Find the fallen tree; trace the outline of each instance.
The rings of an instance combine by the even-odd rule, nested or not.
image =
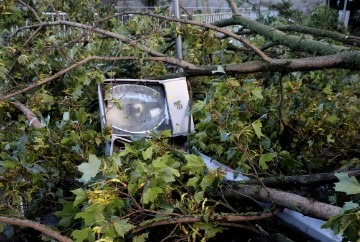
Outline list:
[[[257,200],[292,209],[311,216],[325,220],[342,213],[341,206],[349,200],[337,201],[337,206],[323,203],[295,194],[290,190],[299,184],[311,186],[339,181],[332,174],[319,174],[357,166],[359,154],[358,116],[360,111],[357,89],[359,81],[360,56],[357,37],[303,26],[274,26],[242,16],[235,1],[229,1],[234,17],[209,24],[196,21],[172,18],[164,9],[157,12],[131,12],[132,19],[125,23],[118,20],[130,13],[106,15],[100,9],[97,16],[92,10],[100,6],[91,1],[79,16],[79,1],[66,1],[49,5],[24,1],[5,2],[1,26],[3,34],[0,62],[0,76],[4,81],[1,85],[1,112],[5,118],[2,122],[1,141],[2,182],[3,206],[10,215],[34,220],[43,219],[40,215],[54,212],[60,220],[56,225],[77,241],[111,238],[133,238],[145,240],[154,227],[166,225],[168,229],[160,233],[163,239],[211,238],[228,226],[241,227],[263,237],[262,229],[252,224],[243,225],[238,222],[266,219],[279,212],[278,208],[271,210],[260,206]],[[105,129],[102,133],[98,124],[96,85],[106,78],[159,78],[188,77],[193,96],[193,112],[198,132],[190,136],[189,145],[212,155],[239,173],[245,173],[254,178],[231,187],[223,178],[222,170],[205,172],[206,168],[199,157],[184,152],[166,143],[169,138],[164,134],[126,146],[124,151],[109,157],[104,156],[103,147],[112,131]],[[50,21],[40,14],[48,10],[68,12],[69,20]],[[174,41],[178,34],[182,34],[185,44],[183,60],[174,56]],[[2,222],[39,228],[32,222],[19,223],[8,218]],[[350,225],[346,223],[345,236],[354,236]],[[254,204],[242,206],[244,196],[249,198]],[[286,191],[268,188],[285,184]],[[40,210],[47,201],[51,204],[45,212]],[[336,191],[350,194],[346,187],[342,190],[336,185]],[[23,26],[18,28],[10,33],[14,24]],[[286,173],[286,178],[275,178],[280,174]],[[183,68],[179,73],[173,70],[178,67]],[[356,171],[350,171],[349,175],[357,175]],[[295,31],[304,35],[288,34]],[[235,26],[242,29],[239,35]],[[349,179],[346,184],[357,182]],[[25,6],[27,11],[18,7]]]

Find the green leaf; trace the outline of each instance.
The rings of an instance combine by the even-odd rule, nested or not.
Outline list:
[[[74,201],[73,206],[76,206],[80,204],[87,199],[87,194],[86,190],[84,190],[81,188],[73,190],[72,191],[70,191],[76,195],[76,197]]]
[[[25,64],[28,60],[28,56],[24,54],[20,55],[18,58],[18,62],[21,64]]]
[[[332,94],[332,86],[329,84],[325,85],[327,86],[321,91],[324,93],[329,95]]]
[[[168,166],[163,168],[159,171],[159,175],[155,176],[158,178],[159,178],[163,179],[166,183],[169,183],[175,181],[175,176],[178,177],[180,177],[180,174],[178,170]]]
[[[77,87],[72,93],[72,98],[75,102],[76,101],[80,98],[83,93],[82,88],[81,86],[77,86]]]
[[[187,186],[192,186],[196,188],[199,184],[199,182],[201,179],[201,177],[197,175],[198,176],[195,176],[189,179],[186,185]]]
[[[61,218],[60,222],[58,224],[59,226],[68,227],[70,226],[75,216],[80,210],[77,206],[73,206],[73,202],[68,201],[64,201],[62,202],[63,206],[63,209],[54,213],[56,216]]]
[[[228,141],[230,137],[231,133],[227,133],[223,130],[220,130],[220,132],[221,140],[219,141],[223,142]]]
[[[222,229],[224,228],[218,227],[217,226],[217,225],[213,223],[201,223],[199,226],[201,229],[205,231],[205,237],[207,238],[211,238],[213,237],[218,233],[224,230]]]
[[[260,167],[264,170],[267,170],[268,168],[267,162],[270,161],[271,161],[275,158],[277,154],[275,153],[266,153],[268,154],[264,154],[260,157],[259,162]]]
[[[128,223],[128,219],[125,219],[121,220],[114,222],[114,227],[118,235],[124,238],[125,234],[129,231],[134,227],[132,224]]]
[[[263,136],[264,136],[261,130],[262,126],[262,124],[260,120],[258,120],[252,123],[252,125],[253,129],[255,133],[259,139]]]
[[[129,183],[128,185],[128,189],[131,194],[134,195],[136,191],[139,187],[137,183]]]
[[[85,228],[81,230],[75,230],[71,233],[71,237],[77,242],[81,242],[88,239],[89,235],[91,235],[91,229],[89,228]]]
[[[189,172],[190,175],[203,174],[206,167],[201,157],[191,154],[184,155],[187,162],[185,166],[182,169]]]
[[[101,165],[101,160],[96,157],[95,155],[91,154],[89,156],[89,163],[85,162],[78,166],[79,171],[83,173],[82,177],[79,180],[82,182],[86,183],[92,178],[96,176],[99,171],[99,169]]]
[[[269,137],[265,136],[264,136],[263,140],[261,142],[262,146],[266,149],[269,149],[271,144],[271,141]]]
[[[334,143],[335,141],[335,139],[334,139],[332,134],[328,134],[330,135],[327,135],[327,142],[330,143]]]
[[[359,207],[359,204],[357,203],[352,202],[354,201],[348,201],[350,202],[345,202],[344,205],[341,210],[340,213],[342,213],[347,210],[353,209]]]
[[[8,71],[8,69],[3,66],[0,66],[0,78],[5,79],[6,79],[6,75]]]
[[[6,161],[2,161],[1,164],[2,166],[9,169],[13,169],[17,166],[17,162],[9,160],[4,160]]]
[[[333,124],[339,121],[340,119],[335,115],[331,115],[326,118],[326,122],[328,122],[332,124]]]
[[[162,131],[161,136],[163,138],[168,138],[172,137],[172,133],[170,129]]]
[[[143,202],[146,204],[151,203],[149,202],[154,203],[159,194],[163,193],[163,189],[160,187],[154,186],[156,187],[150,187],[147,189],[146,190],[143,195]]]
[[[96,222],[98,223],[103,222],[105,218],[103,214],[104,206],[105,205],[102,205],[95,203],[86,208],[84,211],[80,212],[75,215],[75,219],[80,218],[82,218],[83,219],[86,226],[89,226]]]
[[[145,242],[148,237],[149,233],[144,233],[140,235],[133,238],[133,242]]]
[[[230,86],[235,87],[239,87],[240,85],[239,81],[234,79],[229,79],[228,82]]]
[[[227,156],[227,160],[229,160],[233,158],[237,151],[237,149],[233,148],[228,148],[227,153],[226,151]]]
[[[142,151],[142,155],[144,160],[148,160],[152,158],[153,152],[153,146],[148,147],[145,151]]]
[[[335,183],[335,191],[343,192],[347,194],[348,195],[360,194],[360,184],[356,179],[355,177],[349,177],[347,173],[335,173],[334,175],[338,178],[339,182]]]
[[[207,190],[205,189],[213,185],[214,181],[215,181],[215,177],[214,176],[210,174],[206,174],[203,178],[200,184],[201,187],[203,191]]]
[[[54,97],[48,94],[44,93],[43,92],[42,97],[43,101],[46,102],[50,103],[54,102]]]
[[[194,198],[197,203],[199,203],[203,201],[204,201],[204,191],[199,191],[201,192],[197,192],[194,194]]]
[[[257,99],[261,99],[261,100],[263,99],[262,90],[261,88],[256,88],[251,91],[251,92],[254,98]]]

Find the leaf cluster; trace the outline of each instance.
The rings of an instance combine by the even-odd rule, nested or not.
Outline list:
[[[143,233],[142,228],[156,222],[179,218],[183,216],[196,215],[209,216],[214,210],[218,203],[208,201],[205,194],[208,189],[216,190],[223,178],[222,174],[217,171],[209,171],[205,174],[205,165],[200,157],[177,150],[168,144],[167,134],[165,133],[159,137],[152,140],[141,140],[125,146],[125,149],[105,159],[99,158],[94,155],[89,155],[89,161],[78,166],[79,171],[83,174],[80,180],[84,185],[80,188],[73,190],[74,200],[63,202],[63,210],[54,213],[61,218],[59,225],[72,228],[71,236],[77,241],[97,241],[109,239],[131,239],[135,241],[146,238],[148,233]],[[194,230],[187,236],[194,236],[204,239],[212,237],[221,229],[206,223],[199,222],[194,224],[184,225],[176,229],[174,236],[185,236],[182,231],[187,230]],[[80,225],[74,221],[81,221]]]

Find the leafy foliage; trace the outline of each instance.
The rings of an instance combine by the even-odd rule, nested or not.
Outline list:
[[[159,141],[140,140],[132,145],[126,145],[124,150],[104,160],[98,174],[90,180],[82,180],[86,186],[72,191],[75,197],[71,207],[68,202],[63,203],[63,210],[55,214],[62,219],[60,224],[67,227],[75,223],[64,223],[70,219],[82,221],[82,226],[72,232],[72,237],[78,241],[86,240],[91,241],[109,238],[126,238],[127,234],[133,230],[152,223],[176,215],[180,217],[184,215],[194,214],[200,214],[204,216],[208,213],[210,208],[214,209],[216,204],[204,206],[205,199],[205,190],[211,187],[215,189],[222,180],[222,174],[215,171],[205,174],[204,164],[198,156],[187,154],[168,145],[168,139],[159,136]],[[192,225],[184,225],[182,229],[196,229],[196,231],[204,230],[206,234],[189,234],[189,236],[201,237],[205,239],[213,236],[222,229],[200,223]],[[99,161],[95,156],[89,156],[89,162],[81,165],[87,165]],[[132,241],[138,241],[147,235],[139,233]],[[92,173],[93,169],[81,171],[85,174]],[[188,188],[193,188],[191,192]],[[151,215],[156,215],[156,219]]]
[[[24,30],[10,37],[14,27],[38,22],[32,11],[21,8],[12,1],[5,1],[0,13],[0,91],[1,95],[44,80],[74,63],[90,56],[137,57],[131,60],[89,62],[70,71],[55,81],[15,97],[30,109],[41,120],[41,128],[33,129],[29,120],[11,105],[13,100],[0,102],[0,148],[0,189],[2,214],[44,222],[48,214],[54,213],[59,219],[53,225],[76,241],[150,241],[153,233],[166,237],[193,241],[210,239],[225,229],[213,219],[228,213],[240,213],[259,210],[254,205],[233,207],[221,194],[224,174],[218,170],[207,170],[201,158],[195,154],[201,150],[236,170],[259,178],[280,174],[294,175],[328,171],[359,166],[359,73],[346,70],[328,70],[288,73],[284,68],[271,73],[232,75],[227,74],[223,65],[238,63],[258,58],[248,54],[242,45],[234,46],[229,39],[220,38],[212,31],[184,24],[180,29],[177,24],[147,16],[134,16],[124,24],[117,18],[93,22],[108,16],[113,10],[102,5],[100,0],[82,1],[74,0],[26,2],[39,13],[51,11],[66,12],[69,20],[87,23],[128,37],[132,41],[169,56],[175,53],[174,40],[178,32],[182,34],[184,42],[184,60],[197,65],[214,66],[213,76],[191,78],[193,101],[192,111],[196,124],[197,132],[189,137],[192,155],[171,144],[168,132],[154,135],[151,139],[137,141],[107,158],[103,151],[111,133],[110,129],[101,130],[97,106],[97,92],[95,87],[106,78],[124,77],[128,78],[155,77],[171,74],[175,69],[172,65],[147,60],[151,55],[131,45],[85,30],[72,27],[54,26]],[[338,195],[338,204],[345,201],[343,213],[332,218],[326,225],[338,232],[343,232],[347,239],[356,241],[359,228],[359,182],[340,173],[334,190],[354,196],[344,200]],[[309,17],[296,19],[309,26],[335,29],[334,12],[324,8],[319,8]],[[311,55],[291,51],[285,46],[274,46],[265,53],[274,58],[306,57]],[[185,217],[197,218],[197,222],[172,224],[163,230],[150,227],[157,223],[173,221]],[[265,45],[268,39],[250,34],[249,39],[257,46]],[[21,231],[10,226],[0,226],[8,236]],[[287,2],[283,2],[281,13],[288,17],[295,14],[288,9]],[[282,23],[285,19],[262,18],[268,24]],[[158,13],[168,16],[167,10],[157,9]],[[50,21],[49,17],[40,14],[41,21]]]
[[[344,236],[343,241],[358,241],[360,238],[359,230],[360,232],[360,214],[359,195],[353,199],[357,202],[345,202],[343,208],[342,213],[333,217],[322,226],[329,228],[332,228],[335,233],[343,233]],[[360,195],[360,185],[355,177],[350,177],[346,174],[342,173],[337,173],[336,175],[339,180],[335,185],[335,190],[341,192],[352,195],[355,194]]]

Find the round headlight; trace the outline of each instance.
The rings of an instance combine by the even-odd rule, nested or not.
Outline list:
[[[130,84],[122,84],[112,87],[110,91],[111,95],[107,103],[106,114],[106,121],[115,129],[122,131],[133,133],[144,133],[156,128],[165,120],[165,97],[155,90],[147,86]]]

